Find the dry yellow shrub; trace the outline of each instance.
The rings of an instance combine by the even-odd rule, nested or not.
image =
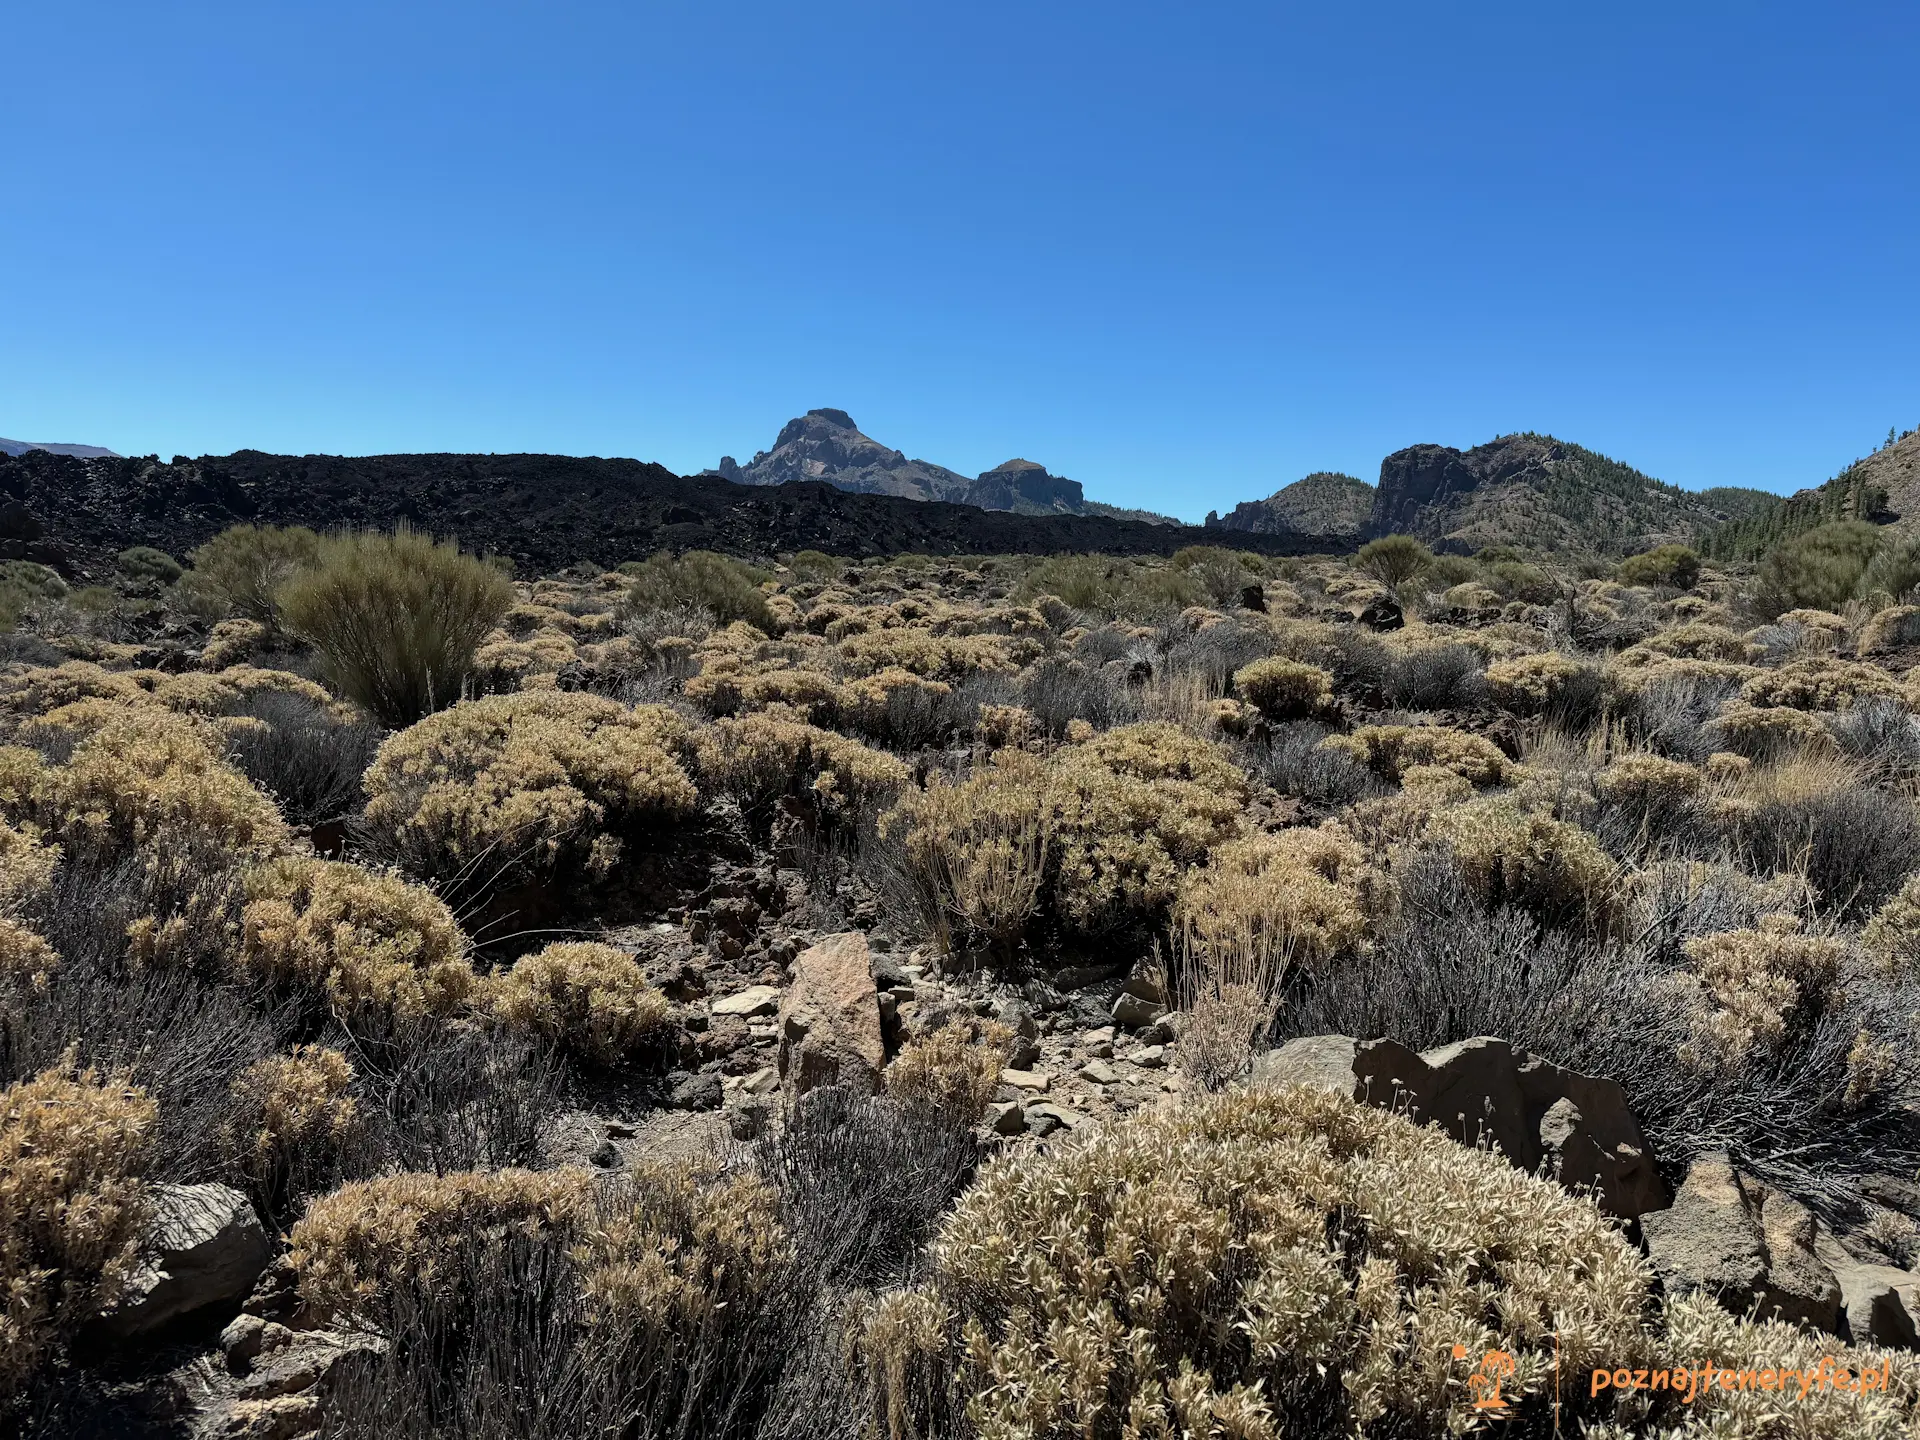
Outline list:
[[[632,956],[609,945],[592,942],[561,942],[521,958],[488,988],[492,1011],[508,1026],[543,1036],[591,1062],[612,1065],[631,1060],[648,1047],[658,1047],[669,1032],[670,1005],[663,994],[648,983],[644,972]]]
[[[955,1020],[907,1044],[883,1072],[887,1092],[905,1103],[931,1106],[970,1125],[980,1122],[1000,1083],[1000,1074],[1012,1052],[1013,1033],[999,1022]]]
[[[366,823],[419,874],[452,880],[477,865],[526,880],[555,879],[579,870],[601,873],[617,861],[621,833],[651,822],[677,818],[693,808],[698,795],[680,761],[687,748],[687,723],[662,706],[625,706],[591,694],[541,691],[466,701],[426,718],[386,740],[366,774]]]
[[[804,799],[816,815],[827,815],[878,802],[902,786],[910,776],[906,766],[894,757],[807,722],[786,706],[774,706],[755,714],[717,721],[694,737],[699,774],[710,784],[737,797],[744,806],[763,815],[787,796]]]
[[[1233,674],[1234,689],[1266,717],[1275,720],[1304,718],[1323,713],[1333,706],[1332,675],[1321,667],[1279,657],[1268,657],[1251,663]]]
[[[1614,760],[1594,779],[1595,789],[1601,798],[1618,803],[1650,807],[1700,796],[1705,787],[1705,776],[1692,766],[1647,753],[1630,753]]]
[[[119,1078],[58,1068],[0,1090],[0,1403],[27,1382],[52,1349],[114,1300],[132,1270],[147,1212],[142,1174],[149,1158],[157,1107],[148,1095]]]
[[[523,638],[512,638],[501,632],[493,632],[474,653],[474,671],[486,687],[493,690],[544,688],[539,685],[540,678],[553,675],[579,658],[579,651],[571,637],[557,629],[535,630]]]
[[[1291,964],[1319,966],[1360,946],[1369,920],[1383,905],[1382,880],[1369,864],[1363,848],[1333,824],[1314,829],[1298,828],[1231,841],[1216,848],[1207,864],[1185,874],[1173,915],[1183,942],[1183,958],[1219,972],[1264,977],[1275,983]]]
[[[890,709],[902,703],[930,704],[951,695],[951,686],[941,681],[929,680],[899,667],[889,667],[841,686],[838,698],[838,710],[852,724],[866,731],[879,733],[887,731]]]
[[[1645,649],[1670,657],[1743,663],[1748,657],[1748,645],[1743,637],[1724,625],[1701,623],[1689,623],[1658,632],[1640,643]]]
[[[1868,954],[1890,968],[1920,968],[1920,875],[1911,879],[1872,916],[1862,931],[1861,940]]]
[[[846,636],[839,646],[839,655],[848,672],[858,677],[895,667],[932,680],[957,681],[977,672],[1013,673],[1039,655],[1039,647],[1031,638],[994,635],[937,635],[931,629],[893,628]]]
[[[1812,713],[1783,706],[1758,707],[1740,702],[1731,703],[1703,728],[1709,740],[1727,751],[1754,760],[1772,759],[1799,752],[1817,755],[1832,754],[1836,748],[1832,735]]]
[[[1617,867],[1592,835],[1575,825],[1527,810],[1507,799],[1482,799],[1436,813],[1427,834],[1450,845],[1468,885],[1487,905],[1517,904],[1549,921],[1577,921],[1603,929],[1617,918],[1621,896]]]
[[[1900,688],[1890,675],[1872,665],[1827,658],[1810,658],[1792,661],[1776,670],[1763,672],[1747,682],[1742,691],[1742,700],[1754,707],[1785,707],[1802,711],[1846,710],[1861,699],[1898,696]]]
[[[710,1164],[658,1162],[639,1165],[620,1176],[600,1198],[579,1208],[573,1219],[578,1236],[570,1252],[598,1319],[641,1338],[644,1353],[655,1353],[661,1339],[691,1332],[719,1336],[748,1319],[779,1280],[792,1250],[772,1187],[752,1173],[719,1174]]]
[[[311,994],[323,991],[334,1003],[354,1012],[412,1017],[450,1015],[463,1008],[477,982],[465,955],[465,941],[451,912],[433,892],[402,879],[344,863],[288,856],[268,863],[248,874],[239,961],[242,970],[276,987]]]
[[[1536,713],[1554,703],[1573,685],[1596,674],[1595,667],[1558,651],[1546,651],[1493,663],[1486,669],[1485,676],[1490,695],[1497,704],[1519,713]]]
[[[303,1300],[322,1312],[348,1318],[367,1318],[376,1306],[390,1277],[406,1275],[431,1291],[439,1271],[469,1236],[511,1225],[530,1231],[568,1232],[590,1201],[592,1175],[582,1169],[570,1168],[542,1173],[516,1169],[493,1172],[466,1171],[441,1175],[403,1173],[350,1184],[314,1200],[291,1232],[289,1257]]]
[[[187,672],[165,678],[153,688],[153,701],[177,713],[212,715],[231,708],[252,696],[268,693],[294,695],[320,706],[351,716],[350,708],[340,706],[323,686],[293,673],[237,664],[213,674]]]
[[[135,706],[148,700],[161,675],[154,671],[114,672],[88,661],[72,660],[53,667],[34,667],[7,678],[0,703],[16,715],[37,716],[66,705],[86,699],[108,699]]]
[[[214,625],[200,654],[198,663],[203,670],[217,671],[243,660],[265,646],[272,636],[268,627],[255,619],[230,618]]]
[[[357,1101],[348,1093],[355,1073],[342,1053],[320,1045],[301,1045],[290,1054],[257,1061],[236,1077],[231,1088],[232,1107],[224,1128],[224,1149],[271,1213],[284,1201],[291,1177],[299,1173],[328,1175],[338,1153],[354,1134],[359,1120]]]
[[[1858,639],[1857,650],[1863,655],[1883,650],[1899,648],[1920,642],[1920,606],[1903,605],[1885,608],[1874,614],[1863,628]]]
[[[979,709],[975,730],[976,739],[994,749],[1023,745],[1038,733],[1038,722],[1032,712],[1020,706],[982,704]]]
[[[1430,766],[1451,771],[1479,787],[1500,784],[1513,762],[1490,740],[1448,726],[1365,726],[1346,736],[1329,736],[1322,747],[1345,753],[1386,779],[1398,781],[1409,766]]]
[[[935,1277],[930,1287],[882,1296],[864,1326],[861,1348],[896,1419],[917,1421],[914,1382],[948,1388],[982,1435],[1081,1435],[1120,1420],[1137,1440],[1200,1436],[1277,1440],[1285,1432],[1274,1405],[1292,1402],[1331,1412],[1341,1433],[1465,1430],[1476,1418],[1468,1382],[1487,1350],[1504,1350],[1517,1362],[1504,1392],[1514,1400],[1551,1389],[1557,1344],[1563,1370],[1633,1363],[1651,1348],[1643,1327],[1650,1280],[1644,1259],[1588,1201],[1402,1118],[1317,1089],[1245,1090],[1079,1133],[1050,1152],[1024,1152],[992,1162],[960,1200],[934,1246]]]
[[[1709,935],[1687,942],[1685,951],[1699,977],[1707,1002],[1696,1036],[1682,1054],[1697,1064],[1736,1064],[1755,1052],[1770,1053],[1784,1036],[1786,1024],[1810,994],[1825,996],[1835,983],[1847,948],[1835,938],[1803,935],[1794,916],[1766,916],[1760,928]]]
[[[37,773],[24,754],[13,754],[0,769],[0,797],[14,820],[31,819],[69,846],[98,854],[124,855],[136,850],[210,844],[242,857],[279,848],[286,833],[275,806],[216,752],[210,731],[192,720],[150,707],[124,709],[94,701],[67,708],[72,712],[104,705],[99,713],[88,713],[77,730],[82,736],[65,765],[40,765]]]
[[[1051,870],[1054,815],[1047,799],[1047,769],[1040,759],[1020,751],[1003,750],[957,785],[936,773],[923,791],[908,790],[898,807],[880,819],[882,837],[902,841],[908,863],[928,886],[946,927],[1002,946],[1016,940],[1039,913]]]
[[[1172,901],[1183,870],[1203,862],[1212,848],[1240,834],[1248,780],[1219,747],[1169,723],[1149,722],[1117,728],[1059,752],[1048,768],[1047,792],[1059,860],[1056,908],[1072,925],[1089,930],[1125,923]]]

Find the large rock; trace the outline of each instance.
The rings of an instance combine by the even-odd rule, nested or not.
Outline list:
[[[1531,1055],[1517,1055],[1504,1040],[1485,1036],[1419,1053],[1388,1039],[1360,1042],[1345,1036],[1313,1036],[1292,1040],[1255,1064],[1255,1084],[1316,1084],[1445,1128],[1465,1145],[1494,1145],[1519,1168],[1548,1174],[1570,1188],[1590,1189],[1605,1212],[1626,1219],[1666,1206],[1669,1199],[1646,1140],[1620,1086],[1612,1080],[1579,1074]]]
[[[1639,1217],[1649,1256],[1669,1295],[1703,1291],[1736,1314],[1756,1309],[1762,1319],[1776,1318],[1838,1332],[1842,1313],[1842,1289],[1833,1272],[1817,1252],[1818,1225],[1803,1205],[1738,1173],[1724,1153],[1715,1152],[1695,1159],[1670,1208]]]
[[[1920,1275],[1894,1266],[1859,1259],[1844,1248],[1825,1225],[1818,1227],[1814,1244],[1815,1255],[1828,1267],[1840,1287],[1847,1334],[1854,1343],[1870,1343],[1889,1348],[1920,1349]]]
[[[778,1060],[781,1077],[799,1094],[823,1085],[838,1085],[868,1095],[878,1091],[885,1054],[880,1012],[865,936],[857,931],[829,937],[796,957],[792,981],[779,1008],[777,1023],[780,1040]]]
[[[124,1340],[145,1336],[184,1316],[222,1306],[238,1307],[245,1301],[271,1257],[268,1240],[250,1201],[241,1191],[217,1184],[185,1185],[160,1184],[153,1187],[153,1213],[143,1241],[140,1263],[119,1303],[101,1318],[101,1329],[109,1336]]]

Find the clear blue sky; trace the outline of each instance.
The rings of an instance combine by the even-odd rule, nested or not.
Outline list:
[[[1920,8],[1910,3],[1319,4],[927,3],[114,3],[9,5],[0,33],[0,436],[100,443],[124,452],[523,450],[643,456],[684,472],[767,447],[781,422],[811,406],[843,406],[877,439],[970,473],[1019,454],[1083,481],[1094,497],[1193,517],[1326,467],[1374,478],[1382,454],[1419,440],[1468,445],[1514,429],[1551,430],[1686,486],[1813,484],[1920,414]]]

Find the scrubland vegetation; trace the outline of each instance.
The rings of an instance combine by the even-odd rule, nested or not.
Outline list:
[[[0,1424],[30,1435],[190,1432],[154,1393],[213,1395],[229,1436],[1122,1437],[1443,1436],[1481,1422],[1470,1380],[1486,1351],[1510,1354],[1508,1433],[1844,1436],[1914,1434],[1920,1386],[1897,1356],[1887,1394],[1596,1394],[1553,1377],[1660,1362],[1879,1364],[1877,1352],[1662,1292],[1633,1232],[1561,1186],[1387,1111],[1255,1080],[1256,1057],[1293,1036],[1389,1037],[1418,1050],[1487,1034],[1623,1089],[1670,1184],[1715,1152],[1895,1266],[1920,1252],[1920,1123],[1920,558],[1859,520],[1843,518],[1736,561],[1668,545],[1617,566],[1501,550],[1437,556],[1406,536],[1301,561],[1198,548],[1161,562],[1100,557],[671,557],[529,578],[430,538],[236,528],[183,559],[130,549],[114,586],[86,593],[19,561],[0,576],[0,1088]],[[96,1332],[141,1265],[141,1235],[169,1188],[215,1181],[245,1192],[274,1250],[247,1312],[274,1336],[333,1336],[323,1383],[236,1390],[212,1338],[238,1304],[144,1357]],[[886,1056],[872,1085],[781,1086],[774,1061],[823,1022],[773,1007],[808,942],[866,931]],[[1081,1075],[1042,1126],[1008,1103],[1044,1055]]]

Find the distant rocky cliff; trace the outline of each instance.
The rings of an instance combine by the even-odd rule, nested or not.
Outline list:
[[[1352,540],[1364,531],[1372,514],[1375,488],[1357,477],[1337,472],[1316,472],[1283,488],[1265,499],[1239,503],[1225,517],[1209,514],[1205,527],[1246,533],[1291,534]]]

